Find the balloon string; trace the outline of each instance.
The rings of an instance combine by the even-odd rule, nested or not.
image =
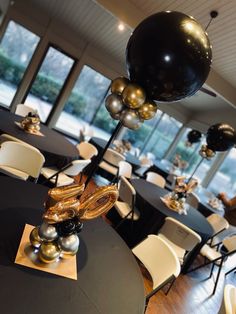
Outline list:
[[[207,30],[211,23],[213,19],[212,17],[205,28],[205,32]]]
[[[192,174],[188,180],[187,184],[190,183],[190,182],[197,170],[203,161],[205,159],[202,157],[194,170]]]

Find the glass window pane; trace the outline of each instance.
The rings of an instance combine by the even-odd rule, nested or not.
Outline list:
[[[85,65],[82,70],[80,76],[76,82],[71,94],[67,101],[63,110],[56,124],[56,128],[66,132],[77,137],[81,128],[85,127],[92,123],[96,127],[97,133],[101,128],[101,132],[96,134],[99,138],[100,136],[104,137],[104,130],[108,137],[111,131],[113,123],[109,115],[106,111],[104,104],[99,108],[103,102],[109,88],[111,81],[98,72]],[[109,119],[109,121],[106,128],[107,119]]]
[[[34,82],[25,101],[25,104],[38,110],[41,121],[45,122],[60,92],[71,69],[74,62],[74,60],[58,50],[52,47],[50,47],[46,55],[38,73]]]
[[[5,106],[9,107],[12,101],[26,69],[29,64],[33,54],[36,48],[40,38],[33,33],[13,21],[10,21],[5,32],[0,45],[0,103]]]
[[[236,179],[235,181],[236,173],[236,151],[235,149],[231,149],[231,150],[226,158],[213,178],[208,188],[214,193],[217,194],[220,192],[226,192],[229,197],[232,197],[236,195]],[[219,152],[216,154],[220,154]]]
[[[155,130],[146,147],[144,151],[145,153],[150,152],[151,152],[155,155],[157,159],[162,159],[170,145],[173,141],[179,129],[180,129],[182,125],[183,124],[171,117],[166,114],[164,114],[160,122]]]
[[[126,140],[128,140],[132,145],[133,146],[140,149],[141,150],[142,149],[156,124],[159,120],[162,114],[163,113],[159,110],[158,110],[154,118],[150,120],[144,121],[144,122],[138,130],[129,130],[128,128],[123,138]]]

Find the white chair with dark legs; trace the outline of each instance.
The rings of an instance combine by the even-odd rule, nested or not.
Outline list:
[[[7,141],[1,144],[0,153],[0,172],[6,175],[14,177],[19,179],[26,180],[32,180],[36,182],[40,173],[42,167],[45,161],[44,157],[38,149],[26,144],[13,141]]]
[[[153,285],[153,290],[147,294],[146,299],[146,308],[150,298],[158,291],[167,284],[172,282],[179,276],[181,268],[180,263],[177,256],[175,252],[172,248],[165,240],[160,237],[156,235],[147,235],[149,236],[132,249],[133,254],[138,258],[148,271],[152,277]]]
[[[33,146],[29,144],[11,135],[7,134],[3,133],[5,134],[1,134],[0,137],[0,145],[5,142],[8,141],[12,141],[22,143],[25,145],[31,146],[31,147]]]
[[[198,208],[199,202],[200,201],[198,196],[197,195],[193,193],[189,193],[187,196],[186,201],[186,203],[195,208],[196,209]]]
[[[119,162],[118,177],[119,177],[123,176],[128,179],[131,179],[132,173],[132,165],[126,161],[121,161]]]
[[[45,183],[49,181],[56,186],[60,186],[72,184],[74,183],[74,176],[81,174],[83,170],[86,166],[90,164],[91,160],[74,160],[72,162],[60,169],[58,169],[55,167],[43,167],[41,171],[41,175],[42,175],[47,179],[42,183]]]
[[[96,147],[90,143],[86,142],[82,142],[77,145],[76,146],[77,150],[78,149],[80,157],[83,159],[93,159],[91,158],[98,155],[98,151]]]
[[[221,306],[220,310],[218,314],[236,314],[236,288],[234,285],[230,284],[226,284],[224,288],[224,292]]]
[[[164,188],[166,183],[166,180],[160,175],[154,172],[150,172],[152,171],[148,172],[147,171],[146,181],[150,182],[162,188]]]
[[[185,260],[190,252],[202,241],[201,237],[194,231],[188,227],[177,220],[171,217],[166,217],[163,225],[159,231],[158,236],[165,240],[170,245],[177,255],[181,265],[183,265]]]
[[[108,148],[104,155],[102,162],[100,162],[99,167],[100,168],[112,175],[113,177],[117,175],[119,166],[119,162],[125,160],[125,157],[121,154],[112,149]]]

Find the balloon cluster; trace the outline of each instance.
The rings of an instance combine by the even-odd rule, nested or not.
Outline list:
[[[67,220],[57,224],[50,224],[45,221],[39,226],[34,228],[31,232],[30,237],[30,241],[32,246],[38,250],[38,257],[42,262],[47,263],[51,263],[59,259],[59,257],[64,259],[72,256],[76,254],[78,250],[79,246],[79,238],[77,234],[82,230],[83,225],[76,216],[74,219]]]
[[[189,147],[193,145],[192,144],[200,142],[202,135],[200,131],[196,130],[192,130],[188,132],[187,136],[187,140],[185,144],[185,145]]]
[[[152,101],[146,100],[146,94],[143,88],[136,84],[131,83],[128,79],[123,77],[120,77],[113,80],[111,86],[111,94],[106,98],[105,105],[112,118],[119,120],[126,127],[130,129],[135,130],[139,128],[144,120],[148,120],[153,118],[157,110],[157,105]]]
[[[65,259],[75,255],[77,253],[79,246],[79,240],[78,233],[82,230],[83,224],[80,219],[86,220],[95,218],[107,212],[115,203],[118,198],[118,189],[114,186],[110,186],[98,187],[94,192],[83,197],[81,201],[77,196],[83,193],[85,186],[84,184],[73,184],[75,185],[57,187],[49,190],[47,200],[45,203],[46,210],[43,215],[43,221],[41,225],[34,228],[30,234],[30,242],[33,248],[37,250],[37,256],[40,261],[46,263],[52,263],[56,261],[60,258]]]
[[[229,125],[224,123],[218,123],[216,124],[211,126],[208,130],[206,135],[206,139],[207,145],[202,145],[202,146],[199,153],[203,158],[210,159],[215,156],[215,152],[223,152],[228,150],[232,148],[236,145],[236,133],[234,129]]]

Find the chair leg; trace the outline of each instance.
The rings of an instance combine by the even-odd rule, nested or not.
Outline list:
[[[214,270],[215,263],[212,263],[211,270],[210,274],[208,278],[211,278]]]
[[[213,294],[214,296],[218,282],[220,275],[224,259],[223,257],[220,262],[220,264],[217,275],[216,281],[214,287],[212,295]]]
[[[234,267],[234,268],[225,273],[225,277],[226,276],[230,273],[234,271],[235,273],[236,267]]]
[[[171,282],[166,292],[165,291],[165,295],[169,295],[168,294],[174,283],[176,279],[175,277]]]

